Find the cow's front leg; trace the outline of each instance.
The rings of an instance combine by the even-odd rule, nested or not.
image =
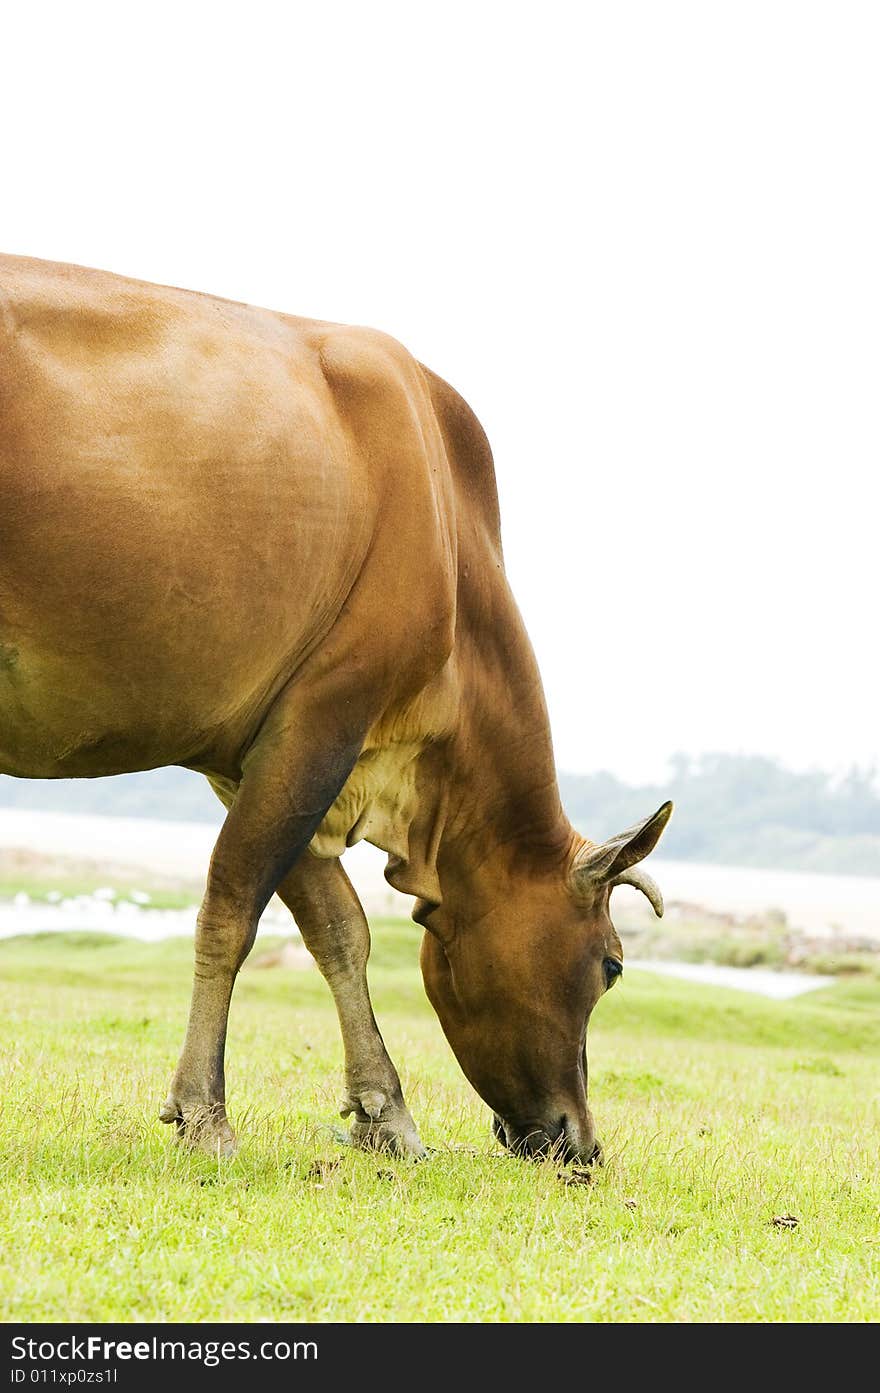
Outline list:
[[[303,711],[301,703],[277,704],[245,759],[242,779],[234,796],[211,859],[206,892],[197,921],[193,993],[184,1047],[160,1119],[175,1124],[182,1139],[214,1154],[231,1155],[236,1139],[225,1114],[224,1058],[228,1013],[235,978],[252,946],[262,910],[298,856],[305,850],[324,814],[341,789],[359,754],[363,729],[334,730],[324,703]]]
[[[237,1141],[226,1117],[224,1059],[228,1011],[235,978],[252,945],[260,912],[254,895],[230,893],[220,876],[213,873],[213,864],[196,926],[194,983],[189,1020],[184,1045],[169,1093],[159,1115],[163,1123],[175,1123],[181,1140],[215,1154],[226,1156],[233,1154]]]
[[[276,892],[293,912],[305,943],[315,959],[332,992],[338,1014],[345,1053],[346,1098],[341,1115],[353,1115],[350,1134],[355,1144],[404,1156],[421,1157],[425,1152],[403,1097],[398,1073],[388,1054],[374,1016],[368,990],[366,969],[370,948],[369,927],[360,902],[338,859],[322,860],[306,852]]]

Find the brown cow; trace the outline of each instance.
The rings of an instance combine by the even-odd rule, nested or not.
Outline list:
[[[599,1154],[586,1094],[585,1036],[591,1009],[621,971],[622,949],[609,915],[610,889],[623,881],[640,886],[660,914],[660,892],[635,865],[654,848],[672,805],[609,842],[593,845],[574,832],[560,805],[541,680],[503,569],[493,462],[484,432],[463,399],[392,339],[372,330],[323,323],[75,267],[0,256],[0,772],[30,778],[94,777],[176,764],[204,773],[229,810],[213,854],[196,933],[194,995],[182,1054],[161,1116],[189,1140],[226,1153],[235,1143],[225,1112],[224,1053],[230,993],[273,891],[288,904],[335,997],[345,1049],[348,1112],[356,1142],[419,1155],[422,1147],[373,1015],[366,983],[369,927],[338,857],[361,837],[388,853],[387,880],[416,899],[414,919],[425,928],[420,962],[427,992],[465,1074],[495,1113],[495,1132],[516,1151],[591,1159]]]

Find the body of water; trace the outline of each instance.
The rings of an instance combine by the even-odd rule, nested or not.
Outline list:
[[[739,915],[760,914],[772,908],[783,910],[792,926],[815,934],[836,930],[880,939],[880,878],[858,877],[706,865],[652,857],[647,864],[669,903],[695,904],[715,912]],[[203,880],[219,826],[202,823],[71,815],[0,808],[0,847],[22,847],[53,855],[65,855]],[[389,887],[383,878],[385,855],[363,842],[345,853],[344,864],[366,907],[373,913],[409,913],[410,900]],[[637,893],[623,886],[614,895],[638,901]]]
[[[880,879],[721,867],[651,858],[650,870],[660,884],[668,904],[691,904],[739,917],[780,908],[793,926],[819,935],[835,930],[880,939]],[[142,871],[147,884],[151,873],[203,882],[219,825],[0,809],[0,847],[20,849]],[[131,903],[113,904],[111,897],[98,894],[51,903],[35,902],[22,895],[0,906],[0,938],[30,932],[100,929],[148,940],[193,933],[195,909],[161,911]],[[831,978],[702,964],[630,961],[631,966],[784,999],[829,984]],[[392,889],[383,878],[385,855],[363,842],[345,853],[344,865],[368,913],[409,916],[412,901]],[[263,924],[273,932],[296,932],[290,915],[277,899],[268,907]],[[615,896],[637,898],[637,892],[622,886]]]

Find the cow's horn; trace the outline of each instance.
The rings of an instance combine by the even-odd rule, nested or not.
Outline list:
[[[664,905],[662,894],[656,882],[643,870],[639,867],[632,867],[616,876],[611,886],[624,885],[629,885],[642,892],[650,903],[657,917],[663,917]]]

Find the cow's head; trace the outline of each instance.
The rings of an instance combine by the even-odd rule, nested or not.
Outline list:
[[[586,1032],[592,1009],[623,971],[623,951],[608,908],[613,886],[627,883],[642,890],[659,916],[664,910],[658,886],[637,866],[654,848],[673,810],[668,801],[651,817],[600,845],[584,844],[561,873],[513,875],[504,888],[504,900],[470,922],[465,914],[444,916],[442,909],[425,915],[421,963],[426,990],[464,1073],[495,1114],[494,1132],[510,1149],[525,1155],[555,1154],[584,1162],[601,1158],[587,1096]]]

